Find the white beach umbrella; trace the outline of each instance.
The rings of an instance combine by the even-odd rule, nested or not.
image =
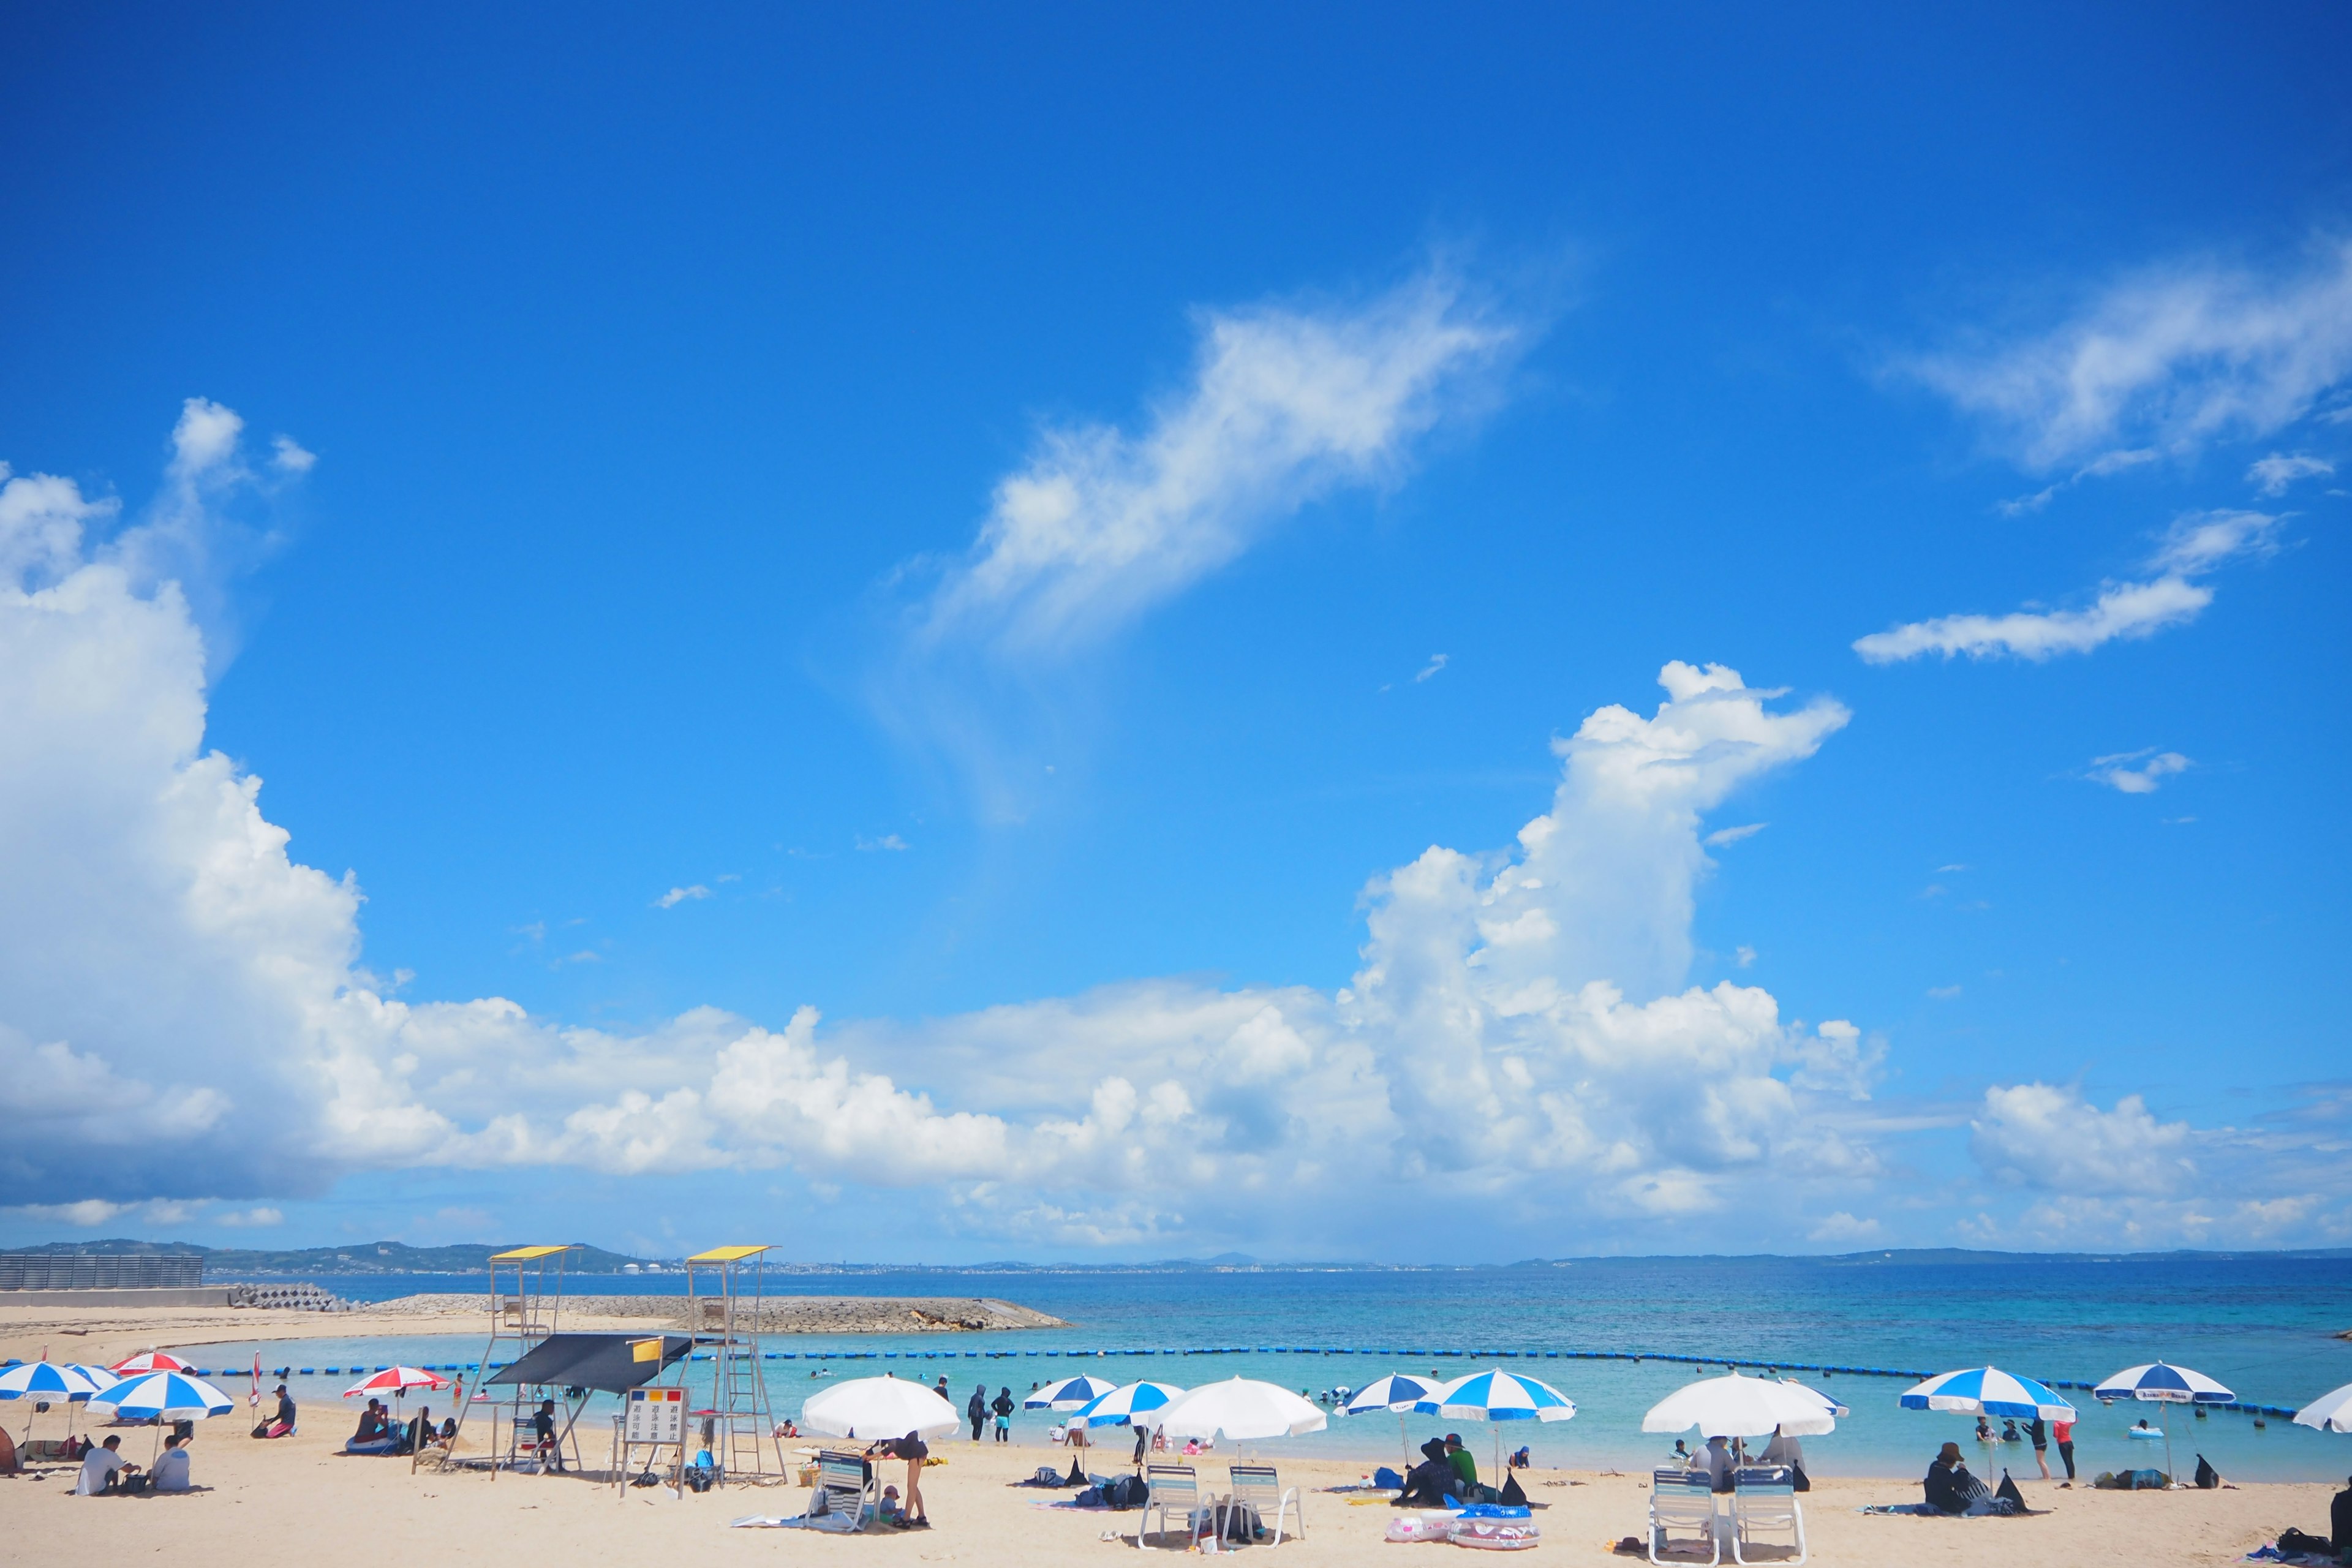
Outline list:
[[[1076,1411],[1116,1389],[1118,1385],[1106,1379],[1079,1374],[1051,1384],[1030,1394],[1024,1401],[1024,1408]]]
[[[1835,1419],[1822,1395],[1802,1386],[1736,1374],[1694,1382],[1668,1395],[1647,1412],[1641,1426],[1645,1433],[1675,1433],[1696,1426],[1703,1437],[1766,1436],[1778,1429],[1790,1436],[1818,1436],[1835,1431]]]
[[[879,1377],[857,1379],[827,1387],[803,1403],[803,1425],[814,1431],[836,1436],[856,1436],[862,1434],[867,1440],[899,1437],[911,1431],[927,1437],[953,1431],[961,1425],[961,1415],[954,1406],[924,1384],[900,1381],[887,1373]]]
[[[2320,1396],[2296,1413],[2293,1419],[2293,1423],[2325,1431],[2352,1434],[2352,1384],[2346,1384]]]
[[[68,1433],[70,1429],[70,1404],[89,1399],[113,1379],[101,1371],[95,1382],[85,1369],[72,1365],[59,1365],[42,1361],[21,1363],[0,1370],[0,1400],[33,1399],[37,1406],[43,1403],[68,1405]],[[32,1419],[28,1417],[25,1430],[29,1441]]]
[[[1141,1380],[1105,1393],[1073,1414],[1068,1425],[1085,1428],[1127,1425],[1155,1426],[1159,1411],[1187,1391],[1179,1386]]]
[[[1153,1423],[1171,1436],[1213,1439],[1220,1433],[1236,1442],[1302,1435],[1326,1428],[1328,1417],[1319,1407],[1290,1390],[1261,1381],[1236,1377],[1192,1389],[1157,1411]]]

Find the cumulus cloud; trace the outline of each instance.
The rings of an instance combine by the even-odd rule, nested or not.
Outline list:
[[[2174,1194],[2193,1180],[2197,1172],[2187,1153],[2191,1131],[2186,1122],[2159,1122],[2138,1096],[2126,1096],[2105,1111],[2084,1100],[2078,1089],[2034,1082],[1987,1089],[1981,1112],[1971,1123],[1970,1153],[1991,1178],[2074,1198],[2162,1197]]]
[[[1026,465],[1001,481],[973,547],[946,568],[915,619],[918,637],[972,639],[1007,656],[1061,654],[1099,638],[1238,556],[1283,515],[1338,487],[1391,482],[1409,461],[1414,444],[1443,421],[1472,411],[1486,398],[1486,380],[1524,338],[1522,329],[1476,304],[1456,279],[1433,271],[1366,304],[1333,307],[1269,306],[1204,313],[1190,384],[1157,403],[1138,432],[1103,425],[1048,426]]]
[[[2192,765],[2189,758],[2176,752],[2158,752],[2153,747],[2131,752],[2116,754],[2095,759],[2084,777],[2126,794],[2145,795],[2156,792],[2164,777],[2184,773]]]
[[[1917,358],[1907,371],[1990,426],[2020,459],[2037,469],[2105,460],[2147,449],[2184,455],[2221,438],[2263,438],[2305,416],[2352,372],[2352,242],[2321,245],[2297,267],[2264,271],[2196,261],[2150,268],[2105,289],[2070,320],[2026,339]]]
[[[1587,1227],[1727,1215],[1763,1191],[1790,1205],[1868,1183],[1879,1157],[1847,1110],[1869,1093],[1885,1047],[1851,1024],[1794,1022],[1760,987],[1685,985],[1705,815],[1759,775],[1808,758],[1848,717],[1829,700],[1786,706],[1722,666],[1667,665],[1654,713],[1604,706],[1558,743],[1562,773],[1550,808],[1498,853],[1431,848],[1366,889],[1366,941],[1353,982],[1338,992],[1152,981],[922,1023],[822,1022],[804,1007],[780,1029],[707,1008],[637,1031],[567,1026],[503,1000],[403,1001],[360,967],[358,884],[300,865],[259,807],[260,781],[204,746],[204,643],[184,598],[65,541],[81,502],[56,488],[7,513],[16,576],[0,595],[0,1108],[12,1130],[0,1166],[19,1202],[106,1215],[152,1200],[243,1202],[239,1224],[359,1169],[581,1167],[614,1174],[764,1169],[900,1197],[939,1225],[1008,1238],[1104,1244],[1202,1235],[1377,1238],[1400,1216],[1488,1198]]]
[[[1980,658],[2011,656],[2039,661],[2067,653],[2087,653],[2111,641],[2141,638],[2195,618],[2214,599],[2213,588],[2193,580],[2233,561],[2273,553],[2281,516],[2241,510],[2184,512],[2168,530],[2146,564],[2154,580],[2106,584],[2088,607],[2068,610],[2024,610],[1999,616],[1964,614],[1910,623],[1861,637],[1851,646],[1869,663],[1895,663],[1931,653]]]

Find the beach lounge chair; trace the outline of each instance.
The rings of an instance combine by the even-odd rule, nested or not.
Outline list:
[[[1732,1494],[1733,1554],[1736,1563],[1744,1564],[1751,1561],[1745,1553],[1753,1531],[1790,1531],[1793,1537],[1792,1556],[1774,1558],[1775,1562],[1801,1564],[1808,1557],[1801,1511],[1795,1494],[1793,1471],[1787,1466],[1741,1466],[1734,1472],[1735,1487]]]
[[[1228,1468],[1232,1489],[1227,1508],[1246,1509],[1254,1512],[1262,1529],[1266,1513],[1274,1513],[1272,1545],[1280,1545],[1286,1522],[1289,1523],[1293,1539],[1303,1539],[1303,1506],[1298,1488],[1282,1489],[1275,1467],[1266,1465],[1234,1465]]]
[[[880,1484],[867,1461],[856,1454],[823,1450],[815,1458],[816,1479],[806,1512],[808,1528],[850,1532],[862,1530],[879,1511]]]
[[[1669,1533],[1676,1530],[1704,1533],[1710,1565],[1720,1563],[1721,1548],[1716,1531],[1716,1505],[1710,1472],[1703,1469],[1658,1468],[1654,1473],[1650,1502],[1650,1563],[1661,1563],[1660,1552],[1675,1549]]]
[[[1149,1494],[1139,1523],[1138,1546],[1141,1546],[1151,1532],[1150,1523],[1155,1510],[1160,1514],[1160,1534],[1165,1537],[1171,1514],[1184,1519],[1189,1544],[1198,1538],[1202,1510],[1196,1471],[1192,1466],[1150,1465],[1145,1472]]]

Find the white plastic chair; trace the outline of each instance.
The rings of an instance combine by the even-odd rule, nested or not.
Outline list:
[[[1661,1468],[1654,1472],[1650,1501],[1649,1563],[1660,1564],[1660,1552],[1675,1547],[1668,1538],[1670,1531],[1682,1530],[1703,1534],[1710,1556],[1706,1560],[1710,1565],[1721,1563],[1721,1544],[1716,1530],[1716,1505],[1710,1472],[1704,1469]]]
[[[1145,1506],[1139,1522],[1138,1545],[1150,1533],[1149,1523],[1155,1510],[1160,1516],[1160,1534],[1165,1535],[1171,1510],[1186,1520],[1188,1544],[1198,1537],[1201,1514],[1199,1484],[1195,1469],[1192,1466],[1148,1465],[1145,1477],[1149,1489]]]
[[[1744,1553],[1755,1531],[1791,1532],[1794,1556],[1775,1558],[1773,1562],[1801,1564],[1807,1561],[1808,1553],[1801,1507],[1796,1500],[1793,1471],[1787,1466],[1742,1466],[1735,1473],[1735,1488],[1732,1494],[1733,1552],[1735,1563],[1745,1564],[1751,1561]]]
[[[1285,1523],[1291,1522],[1293,1539],[1304,1538],[1303,1504],[1298,1488],[1282,1489],[1275,1466],[1234,1465],[1228,1468],[1232,1492],[1228,1507],[1252,1510],[1261,1522],[1268,1512],[1275,1514],[1272,1544],[1278,1546],[1283,1539]]]

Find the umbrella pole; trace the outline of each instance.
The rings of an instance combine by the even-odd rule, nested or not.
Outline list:
[[[2163,1431],[2167,1456],[2167,1489],[2177,1488],[2179,1484],[2169,1441],[2168,1424],[2168,1402],[2163,1402],[2159,1413],[2160,1427]]]

